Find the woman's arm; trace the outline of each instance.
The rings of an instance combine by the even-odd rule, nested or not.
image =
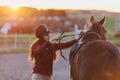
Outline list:
[[[53,46],[55,50],[64,49],[70,47],[75,43],[78,41],[75,39],[70,41],[69,41],[65,43],[59,43],[53,44]]]
[[[54,46],[55,50],[64,49],[70,47],[75,43],[79,41],[84,34],[84,32],[81,32],[79,35],[78,39],[75,39],[65,43],[60,43],[54,44]],[[57,38],[61,40],[63,38],[61,36]]]

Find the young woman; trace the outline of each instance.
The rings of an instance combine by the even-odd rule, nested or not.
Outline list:
[[[49,32],[48,28],[44,25],[42,25],[42,24],[38,26],[35,31],[35,35],[37,39],[34,41],[30,48],[30,50],[29,57],[31,61],[34,60],[35,60],[35,64],[33,69],[32,80],[51,80],[53,64],[54,59],[56,58],[56,53],[54,53],[58,50],[67,48],[71,46],[76,42],[78,42],[76,41],[80,39],[78,38],[77,40],[75,39],[65,43],[52,43],[48,40],[50,40]],[[57,38],[59,39],[62,37],[60,36]]]

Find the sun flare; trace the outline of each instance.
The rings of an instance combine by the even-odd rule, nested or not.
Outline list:
[[[1,2],[0,1],[0,6],[7,6],[11,7],[15,10],[19,7],[24,7],[22,6],[26,7],[24,6],[30,7],[34,7],[40,9],[48,9],[52,8],[59,9],[90,9],[88,10],[92,9],[105,10],[109,11],[120,12],[120,8],[119,3],[120,5],[120,0],[2,0],[2,1],[0,0]]]
[[[10,7],[14,10],[18,9],[20,7],[16,5],[11,5]]]

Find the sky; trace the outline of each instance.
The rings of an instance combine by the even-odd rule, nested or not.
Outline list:
[[[39,9],[52,9],[50,8],[59,9],[75,9],[90,10],[104,10],[116,12],[120,12],[120,0],[0,0],[0,6],[9,6],[15,9],[22,6],[33,7]]]

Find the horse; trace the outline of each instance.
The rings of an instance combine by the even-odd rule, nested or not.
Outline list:
[[[87,31],[87,32],[83,34],[81,39],[80,43],[75,43],[71,49],[69,57],[70,67],[71,76],[71,80],[120,80],[120,53],[119,51],[113,44],[106,40],[106,31],[103,25],[105,21],[105,15],[100,21],[96,21],[92,15],[90,19],[91,25]]]

